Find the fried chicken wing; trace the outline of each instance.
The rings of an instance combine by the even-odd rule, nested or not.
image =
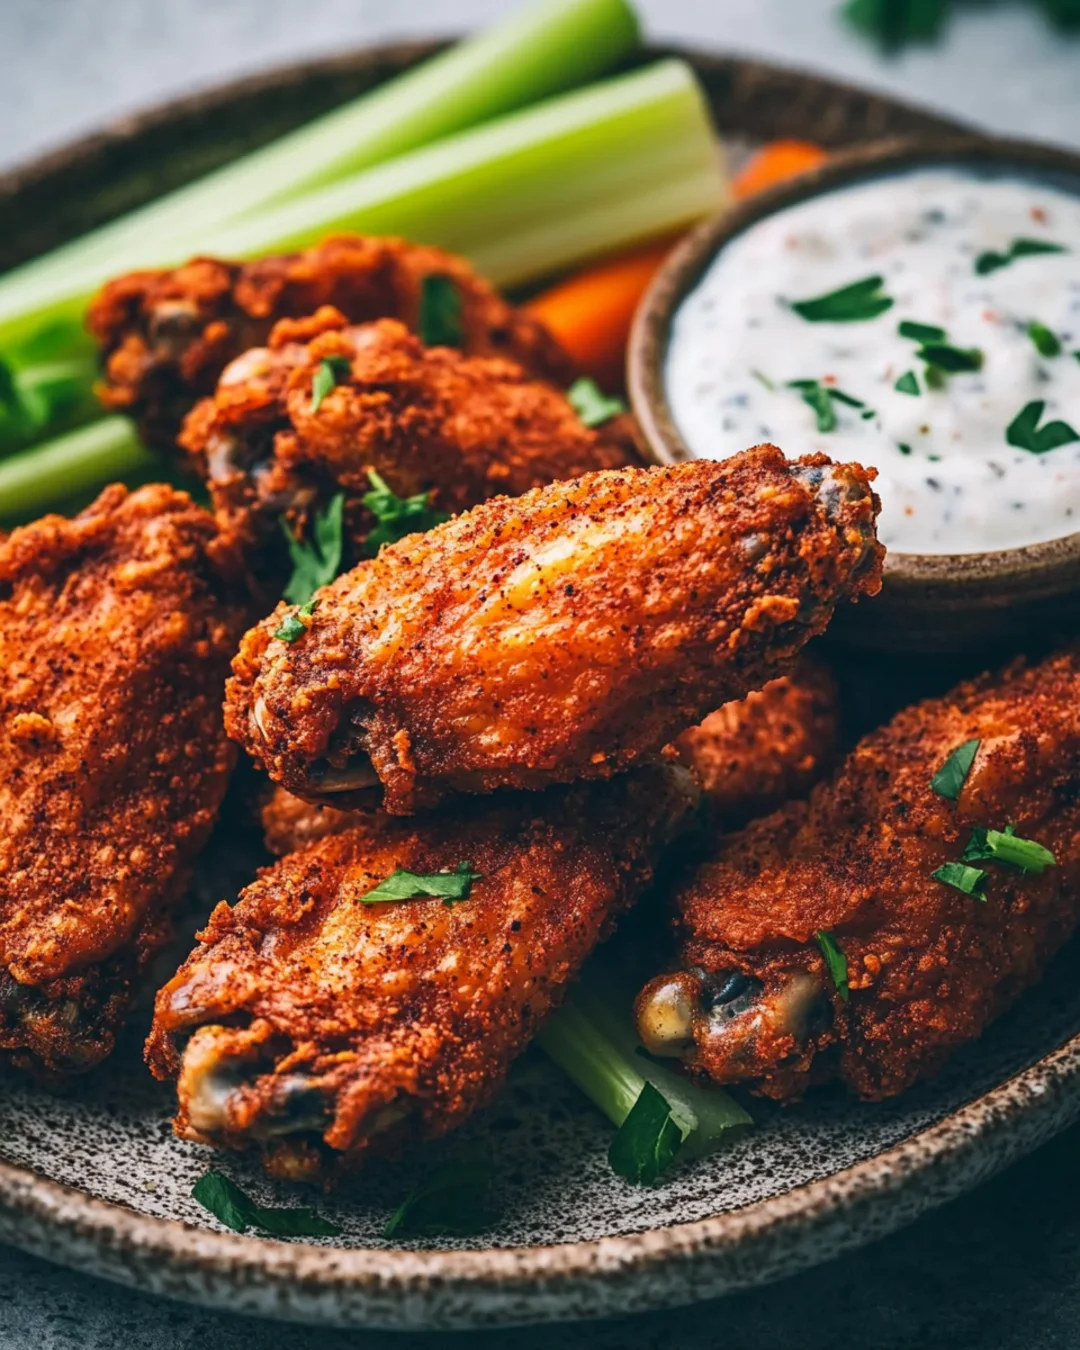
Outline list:
[[[211,518],[185,495],[158,484],[130,493],[118,486],[106,489],[92,506],[72,520],[52,515],[13,532],[0,546],[0,984],[0,1048],[14,1061],[60,1072],[87,1069],[108,1054],[138,973],[167,935],[169,907],[182,888],[225,792],[233,755],[221,724],[220,705],[229,660],[246,616],[234,599],[232,574]]]
[[[265,845],[269,851],[277,857],[284,857],[332,834],[339,833],[366,820],[369,813],[339,810],[325,803],[310,803],[277,786],[263,803],[260,812]]]
[[[242,263],[199,257],[175,269],[135,271],[110,281],[91,304],[86,321],[103,352],[103,379],[99,393],[106,407],[133,415],[149,445],[170,452],[184,416],[198,399],[212,394],[222,370],[239,354],[264,343],[277,319],[308,316],[324,305],[333,305],[356,324],[390,316],[417,330],[424,278],[448,277],[460,295],[463,348],[468,354],[510,357],[537,376],[565,383],[572,375],[570,360],[540,322],[509,305],[461,259],[435,248],[412,245],[400,239],[337,236],[303,252]]]
[[[244,637],[229,686],[225,717],[229,731],[285,788],[310,800],[328,799],[344,809],[381,804],[392,813],[409,813],[453,792],[482,792],[609,776],[648,757],[719,704],[761,686],[790,667],[803,644],[825,627],[836,603],[879,588],[881,550],[873,535],[877,503],[864,470],[816,456],[790,464],[775,447],[761,447],[730,459],[590,474],[512,499],[499,498],[424,534],[407,537],[323,589],[302,634],[283,628],[284,606]]]
[[[1037,978],[1080,921],[1080,657],[1074,652],[961,685],[947,696],[910,707],[860,742],[832,779],[816,787],[809,800],[759,820],[725,841],[675,899],[680,968],[651,982],[638,998],[638,1026],[652,1052],[680,1056],[693,1074],[722,1084],[743,1082],[776,1099],[796,1098],[811,1084],[838,1078],[865,1100],[889,1097],[937,1071],[957,1048],[976,1037]],[[1056,861],[1041,872],[985,860],[985,830],[1008,832],[1049,849]],[[931,789],[931,780],[956,751],[977,739],[978,749],[955,802]],[[830,938],[846,963],[847,999],[825,958]],[[974,890],[969,894],[933,873],[963,860],[983,877],[946,873]]]
[[[178,1076],[178,1134],[228,1147],[262,1146],[270,1169],[284,1176],[309,1176],[328,1161],[355,1163],[373,1150],[391,1150],[450,1130],[490,1097],[616,917],[648,884],[658,852],[693,810],[694,794],[689,774],[675,768],[643,771],[604,783],[552,789],[543,794],[507,794],[407,821],[377,814],[278,863],[247,888],[234,908],[218,906],[192,955],[158,997],[147,1060],[157,1077]],[[464,863],[477,875],[466,898],[447,904],[436,897],[367,904],[363,898],[400,868],[422,876],[454,871]]]
[[[281,518],[298,538],[310,535],[312,515],[337,492],[344,492],[348,566],[365,556],[365,541],[375,521],[361,500],[372,489],[368,470],[375,470],[401,498],[427,493],[433,509],[455,514],[496,495],[518,496],[531,488],[596,470],[638,462],[633,446],[616,431],[586,429],[565,396],[553,386],[528,377],[519,366],[504,360],[469,357],[449,348],[426,348],[400,323],[391,319],[355,328],[329,306],[308,319],[278,323],[267,346],[248,350],[224,371],[214,397],[199,404],[186,420],[180,440],[210,487],[219,523],[242,540],[250,553],[269,547],[284,559]],[[317,373],[334,362],[335,384],[319,400],[313,397]]]
[[[804,794],[827,772],[835,755],[839,732],[838,697],[835,682],[826,665],[805,656],[791,675],[779,677],[740,700],[727,703],[709,715],[701,724],[686,731],[673,743],[672,751],[699,781],[712,819],[729,830]]]

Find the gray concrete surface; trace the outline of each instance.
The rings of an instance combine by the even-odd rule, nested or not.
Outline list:
[[[173,1305],[115,1288],[0,1248],[0,1346],[5,1350],[235,1350],[339,1350],[355,1345],[380,1350],[447,1350],[466,1343],[475,1350],[513,1344],[520,1350],[630,1350],[720,1350],[831,1350],[848,1345],[894,1350],[1064,1350],[1080,1342],[1080,1130],[1072,1132],[975,1194],[862,1253],[772,1288],[691,1310],[587,1327],[444,1337],[330,1333],[264,1324]],[[0,165],[11,163],[164,97],[262,66],[368,41],[412,34],[459,31],[505,12],[508,0],[169,0],[0,0]],[[1005,3],[969,11],[953,24],[946,44],[886,61],[835,22],[838,0],[639,0],[653,33],[809,67],[923,101],[1001,131],[1080,145],[1080,44],[1053,35],[1028,7]]]

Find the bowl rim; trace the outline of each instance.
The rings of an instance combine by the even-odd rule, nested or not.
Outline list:
[[[1075,179],[1080,196],[1080,152],[1026,140],[967,133],[930,138],[921,136],[892,137],[832,154],[820,165],[732,205],[697,225],[669,254],[636,308],[627,353],[627,388],[650,456],[663,465],[695,458],[675,422],[667,400],[663,372],[675,312],[726,244],[762,219],[806,200],[899,171],[938,164],[974,163],[1031,173],[1056,173]],[[1080,565],[1080,534],[1080,530],[1054,539],[1005,549],[953,554],[926,554],[889,549],[883,562],[891,593],[908,588],[921,594],[965,592],[974,582],[984,587],[993,576],[1009,576],[1011,585],[1036,592],[1052,587],[1062,571]]]

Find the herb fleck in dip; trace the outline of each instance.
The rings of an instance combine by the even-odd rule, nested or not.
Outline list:
[[[819,196],[760,221],[725,247],[676,314],[665,373],[670,407],[686,443],[699,457],[722,458],[759,441],[774,441],[794,456],[816,449],[878,467],[882,501],[881,539],[896,551],[947,554],[1011,547],[1054,538],[1080,529],[1080,197],[1024,179],[981,178],[960,170],[927,168]]]

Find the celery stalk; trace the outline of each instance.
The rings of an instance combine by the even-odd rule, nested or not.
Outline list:
[[[602,970],[594,968],[574,989],[562,1008],[544,1025],[536,1039],[542,1049],[616,1126],[622,1125],[646,1083],[651,1083],[667,1100],[673,1119],[685,1138],[679,1157],[703,1156],[731,1137],[731,1132],[753,1124],[748,1114],[723,1090],[699,1088],[676,1072],[638,1054],[639,1042],[630,1019],[629,998],[624,998]]]
[[[0,454],[6,454],[32,442],[47,428],[67,430],[101,415],[101,409],[91,392],[97,365],[91,357],[39,364],[3,373],[4,388],[0,392]]]
[[[595,78],[611,68],[638,43],[637,17],[627,0],[537,0],[501,22],[338,109],[245,156],[9,273],[0,283],[6,313],[33,310],[39,290],[63,276],[94,276],[91,289],[113,273],[162,258],[173,259],[206,249],[204,236],[228,221],[251,217],[269,205],[300,197],[338,179]]]
[[[158,459],[142,446],[130,421],[122,416],[110,416],[56,439],[0,460],[0,522],[8,523],[32,516],[101,483],[120,480],[158,463]]]
[[[224,257],[250,257],[304,246],[340,230],[399,235],[462,253],[498,285],[521,283],[628,244],[673,230],[723,206],[726,182],[703,96],[691,70],[681,61],[666,60],[453,137],[198,239],[198,249]],[[100,279],[94,267],[85,273],[39,289],[31,312],[0,296],[0,347],[20,344],[41,326],[74,321]],[[154,243],[127,258],[128,267],[178,262],[195,241],[188,241],[182,252],[160,253]]]

